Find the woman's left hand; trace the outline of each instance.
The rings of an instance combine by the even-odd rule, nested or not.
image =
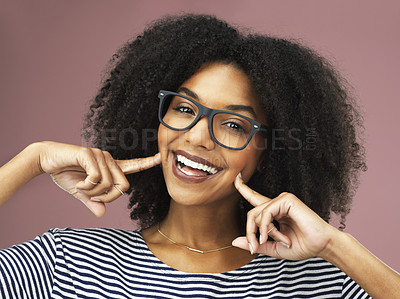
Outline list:
[[[244,198],[255,207],[248,212],[246,237],[238,237],[233,241],[233,245],[243,249],[251,251],[253,253],[261,253],[275,258],[295,260],[300,260],[318,256],[323,256],[324,251],[332,240],[341,232],[327,223],[314,212],[293,194],[284,192],[275,198],[271,199],[260,194],[250,188],[243,182],[242,178],[238,175],[235,180],[234,185]],[[274,220],[278,221],[280,228],[279,232],[272,222]],[[258,229],[260,233],[260,241],[255,237]],[[276,241],[267,241],[268,236],[272,237]]]

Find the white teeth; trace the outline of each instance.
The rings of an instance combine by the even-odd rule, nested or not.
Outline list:
[[[188,172],[187,172],[178,165],[178,167],[180,170],[181,171],[187,175],[192,176],[192,174]]]
[[[209,172],[209,173],[213,174],[217,173],[217,170],[213,167],[207,166],[203,164],[192,161],[181,155],[177,155],[177,160],[187,166],[197,169]]]

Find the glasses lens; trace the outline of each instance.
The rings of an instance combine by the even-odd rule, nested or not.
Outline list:
[[[189,126],[195,119],[198,112],[198,108],[195,104],[188,100],[182,97],[174,95],[167,95],[164,99],[163,104],[161,108],[161,117],[164,122],[169,126],[176,129],[183,129]]]
[[[251,124],[246,118],[228,113],[216,113],[213,118],[213,126],[212,128],[214,136],[219,143],[232,149],[243,147],[249,139],[252,128]],[[198,108],[194,103],[183,97],[175,95],[167,95],[162,102],[161,111],[160,109],[162,121],[173,129],[184,129],[190,126],[195,120],[198,113]]]
[[[227,113],[219,113],[214,116],[213,121],[213,132],[216,139],[222,144],[229,147],[234,148],[240,148],[244,146],[249,139],[252,127],[250,122],[246,119],[242,117],[235,115]]]

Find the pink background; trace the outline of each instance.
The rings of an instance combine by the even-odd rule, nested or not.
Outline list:
[[[299,38],[331,60],[354,87],[356,95],[363,108],[365,116],[367,156],[369,170],[361,176],[361,183],[355,198],[352,212],[348,218],[346,231],[350,233],[382,260],[395,269],[400,271],[400,247],[398,222],[400,206],[398,191],[400,159],[398,153],[400,142],[397,116],[400,109],[399,97],[400,41],[400,2],[396,0],[388,1],[337,1],[264,1],[177,1],[26,1],[3,1],[0,7],[0,137],[1,141],[0,164],[4,164],[26,146],[35,141],[50,140],[83,145],[80,135],[83,114],[87,109],[87,102],[95,95],[103,67],[116,50],[128,39],[142,31],[146,23],[165,14],[183,12],[212,13],[233,23],[253,28],[258,31],[284,37]],[[30,182],[0,209],[0,249],[31,239],[53,227],[113,227],[133,229],[135,224],[130,221],[126,197],[107,206],[107,214],[99,220],[78,201],[56,187],[48,176],[43,175]]]

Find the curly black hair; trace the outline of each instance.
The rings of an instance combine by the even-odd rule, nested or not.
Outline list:
[[[176,16],[168,16],[155,21],[140,35],[125,44],[110,60],[101,88],[91,104],[83,130],[83,136],[97,147],[109,151],[115,159],[127,159],[157,154],[158,103],[158,91],[162,89],[175,91],[203,65],[210,62],[221,62],[234,65],[247,75],[261,99],[271,131],[261,164],[248,183],[251,188],[269,197],[274,197],[285,191],[296,195],[325,220],[329,222],[332,211],[341,217],[342,229],[351,205],[352,198],[357,187],[359,170],[366,171],[365,152],[360,135],[363,130],[362,117],[346,82],[335,70],[329,62],[299,42],[251,33],[244,33],[213,16],[187,14]],[[157,166],[143,172],[128,175],[130,199],[131,218],[138,221],[142,227],[148,227],[162,220],[168,212],[170,199],[164,180],[161,167]],[[242,222],[251,207],[243,198],[241,202]]]

